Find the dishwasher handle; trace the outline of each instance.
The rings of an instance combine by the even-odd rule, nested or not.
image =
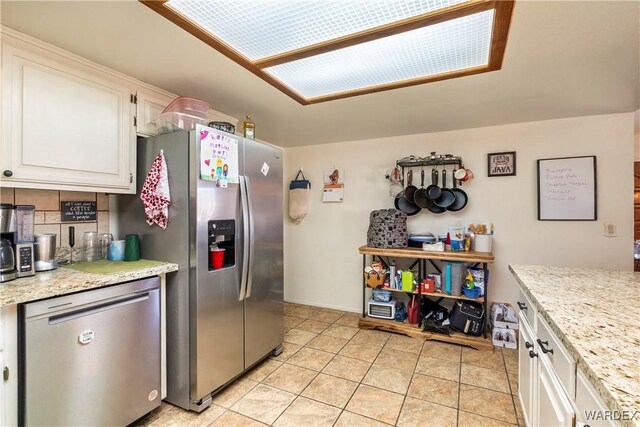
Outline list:
[[[104,311],[128,305],[147,300],[149,299],[149,291],[143,293],[128,295],[121,298],[102,303],[91,305],[63,314],[50,317],[48,322],[51,326],[57,324],[98,313]]]

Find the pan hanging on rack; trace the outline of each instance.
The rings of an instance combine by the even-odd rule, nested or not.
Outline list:
[[[405,193],[406,189],[402,190],[396,196],[394,202],[395,208],[403,212],[409,216],[413,216],[420,212],[420,207],[416,206],[413,202],[408,200]]]

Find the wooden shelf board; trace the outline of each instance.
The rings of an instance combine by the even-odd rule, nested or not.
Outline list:
[[[420,259],[425,259],[449,261],[457,261],[471,263],[493,263],[494,259],[494,254],[487,252],[464,251],[458,252],[451,251],[437,252],[425,251],[420,248],[395,248],[391,249],[370,247],[366,246],[362,246],[358,249],[360,254],[377,255],[375,256],[402,257]]]
[[[442,293],[419,293],[415,291],[411,292],[404,291],[400,289],[396,289],[377,287],[379,288],[370,288],[376,290],[384,290],[393,292],[397,293],[401,293],[417,295],[422,295],[426,296],[447,298],[452,299],[474,301],[474,302],[483,303],[485,298],[468,298],[463,295],[459,296],[450,295]]]
[[[376,329],[389,332],[400,333],[415,338],[445,342],[468,346],[475,349],[483,351],[493,351],[493,346],[490,338],[476,337],[464,334],[458,332],[454,332],[450,335],[439,334],[422,331],[418,326],[406,323],[401,323],[391,320],[379,319],[368,317],[359,319],[359,328],[364,329]]]

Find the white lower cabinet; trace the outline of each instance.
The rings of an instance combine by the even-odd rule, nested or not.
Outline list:
[[[530,357],[530,352],[534,345],[533,335],[522,314],[519,315],[520,319],[519,346],[518,350],[519,354],[519,366],[518,379],[519,377],[518,393],[523,410],[523,414],[526,424],[530,426],[533,425],[531,418],[533,411],[533,398],[535,394],[534,386],[535,362],[535,358]]]
[[[575,405],[576,409],[576,417],[578,422],[581,425],[593,427],[610,427],[616,425],[613,420],[605,418],[609,413],[606,406],[582,371],[578,369],[577,373]]]
[[[544,353],[543,348],[548,351],[548,347],[542,344],[535,331],[530,325],[531,313],[526,313],[522,309],[519,314],[520,323],[519,362],[519,381],[518,396],[522,405],[526,426],[562,427],[573,427],[575,420],[575,413],[570,400],[558,377],[548,356]],[[529,310],[533,311],[533,307],[529,306]],[[572,367],[575,371],[575,363]]]
[[[591,384],[544,318],[537,312],[531,301],[521,290],[518,301],[520,326],[519,339],[519,373],[518,396],[522,406],[526,425],[533,427],[563,427],[582,426],[597,427],[604,426],[609,427],[619,425],[611,419],[611,413],[604,404]]]
[[[573,426],[575,414],[568,398],[558,380],[546,355],[537,353],[537,374],[537,401],[534,418],[535,421],[533,425],[540,426]]]
[[[1,170],[3,185],[9,187],[135,193],[135,132],[133,124],[134,108],[131,83],[119,75],[52,46],[3,27],[2,34],[2,152]]]
[[[17,305],[13,305],[0,307],[0,337],[0,426],[18,426],[18,339],[17,324],[18,318]]]

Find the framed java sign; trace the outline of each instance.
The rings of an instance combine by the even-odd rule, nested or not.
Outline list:
[[[489,153],[488,156],[488,177],[505,176],[516,176],[516,151],[511,152]]]

